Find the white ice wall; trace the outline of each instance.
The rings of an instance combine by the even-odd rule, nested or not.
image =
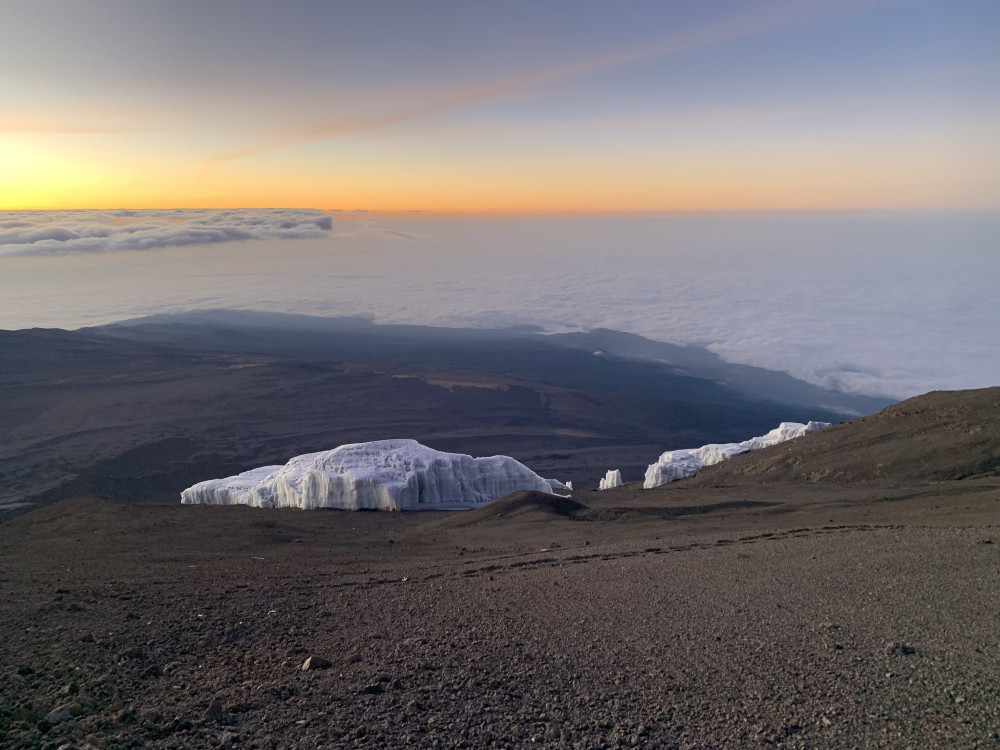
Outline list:
[[[620,470],[616,469],[607,471],[606,476],[600,480],[599,487],[600,490],[610,489],[623,486],[623,483]]]
[[[340,446],[334,450],[295,457],[283,466],[261,467],[233,477],[204,481],[181,492],[181,502],[185,504],[243,504],[258,507],[277,507],[399,510],[468,508],[479,506],[511,492],[521,490],[551,491],[550,483],[514,459],[504,456],[481,458],[436,451],[411,440],[386,440]]]
[[[715,464],[739,454],[767,447],[828,427],[830,423],[810,421],[806,424],[791,422],[784,422],[763,436],[755,437],[739,443],[719,444],[709,444],[696,449],[682,449],[663,453],[655,463],[648,466],[643,487],[649,489],[692,475],[702,467]]]

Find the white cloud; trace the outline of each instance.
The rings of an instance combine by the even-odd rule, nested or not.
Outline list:
[[[244,210],[96,211],[13,211],[0,214],[0,256],[59,256],[77,254],[151,250],[172,247],[264,240],[315,239],[329,236],[332,226],[332,217],[324,211],[304,209],[248,209]]]

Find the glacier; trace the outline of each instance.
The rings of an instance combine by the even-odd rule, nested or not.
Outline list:
[[[811,421],[805,424],[794,422],[783,422],[776,428],[762,436],[754,437],[739,443],[717,444],[709,444],[696,449],[681,449],[663,453],[656,462],[647,467],[643,488],[650,489],[692,475],[702,467],[712,465],[737,455],[771,446],[830,426],[830,423]]]
[[[529,490],[551,493],[554,485],[509,456],[496,456],[480,458],[434,450],[413,440],[397,439],[343,445],[332,450],[293,457],[286,465],[259,467],[232,477],[203,481],[181,492],[182,504],[243,505],[265,508],[288,507],[307,509],[327,508],[351,510],[370,509],[395,511],[428,509],[445,510],[475,508],[514,491]]]
[[[599,485],[600,490],[612,489],[614,488],[623,486],[622,478],[620,470],[616,469],[614,470],[608,470],[605,477],[600,480]]]

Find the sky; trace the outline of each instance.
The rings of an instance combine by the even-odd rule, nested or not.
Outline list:
[[[431,1],[229,0],[5,0],[0,51],[0,209],[133,209],[279,207],[471,215],[615,213],[703,210],[886,209],[979,209],[1000,207],[1000,4],[992,0],[714,0],[710,4],[662,0]]]

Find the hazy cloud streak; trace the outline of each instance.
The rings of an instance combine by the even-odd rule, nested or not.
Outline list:
[[[601,69],[662,58],[698,49],[774,32],[902,0],[848,0],[835,4],[817,1],[782,0],[765,6],[732,14],[726,18],[675,34],[640,48],[621,51],[547,70],[516,76],[485,85],[464,87],[433,98],[428,104],[372,117],[344,118],[276,132],[265,143],[230,152],[206,161],[206,165],[216,165],[293,146],[307,144],[444,113],[470,105],[495,99]]]

